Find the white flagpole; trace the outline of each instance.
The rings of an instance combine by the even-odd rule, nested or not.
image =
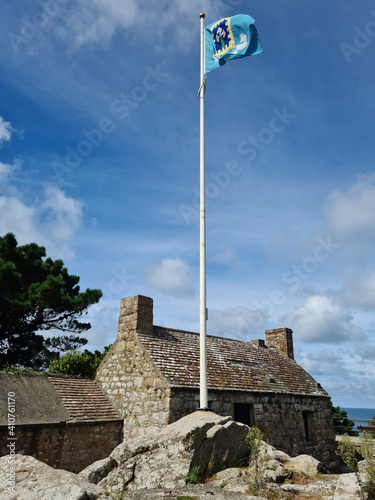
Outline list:
[[[206,299],[206,232],[205,209],[205,152],[204,119],[205,69],[205,34],[204,23],[205,13],[200,13],[201,27],[201,40],[200,83],[199,95],[200,101],[200,409],[204,410],[208,408],[207,371],[207,352],[206,329],[207,316]]]

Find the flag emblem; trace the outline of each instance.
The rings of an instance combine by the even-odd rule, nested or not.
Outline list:
[[[205,73],[225,64],[227,60],[240,58],[261,53],[263,49],[255,25],[255,20],[249,15],[238,14],[234,16],[222,19],[205,27]]]
[[[226,53],[231,50],[235,47],[235,43],[233,34],[230,22],[230,18],[224,18],[216,23],[211,27],[211,31],[216,52],[215,56],[218,58],[222,56]]]

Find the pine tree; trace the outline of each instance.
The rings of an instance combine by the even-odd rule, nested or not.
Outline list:
[[[87,340],[77,335],[66,335],[45,337],[40,333],[45,330],[56,330],[73,334],[79,334],[89,329],[91,324],[78,321],[86,313],[89,306],[98,302],[102,294],[100,290],[89,289],[80,293],[79,276],[69,275],[61,260],[54,260],[47,258],[45,248],[33,243],[19,246],[13,233],[9,233],[0,238],[0,368],[6,365],[15,365],[37,369],[48,367],[50,361],[59,357],[59,353],[86,344]]]

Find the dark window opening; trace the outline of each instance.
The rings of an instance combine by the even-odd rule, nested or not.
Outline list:
[[[254,421],[253,406],[252,404],[244,403],[234,403],[234,420],[238,422],[243,423],[249,426],[250,427],[254,425]]]
[[[305,437],[306,442],[307,441],[311,441],[312,439],[313,414],[312,412],[305,411],[303,412],[302,413],[304,425]]]

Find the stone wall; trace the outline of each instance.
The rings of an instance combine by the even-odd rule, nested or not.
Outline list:
[[[253,421],[250,423],[257,426],[262,432],[266,442],[292,456],[303,454],[308,454],[327,464],[336,460],[335,451],[335,434],[332,421],[330,398],[320,396],[316,397],[299,395],[256,393],[252,394],[247,392],[233,391],[208,390],[208,407],[214,412],[220,415],[234,417],[234,403],[245,403],[251,405]],[[196,410],[199,405],[199,391],[188,389],[174,389],[170,403],[170,421],[173,422]],[[309,440],[306,439],[306,431],[304,419],[304,415],[307,416],[310,433]]]
[[[102,362],[97,371],[95,380],[124,420],[124,439],[141,436],[162,428],[169,423],[169,405],[171,392],[164,378],[155,367],[149,357],[148,353],[137,339],[136,330],[146,334],[152,332],[153,324],[152,299],[140,295],[121,300],[121,304],[117,339]]]
[[[122,442],[122,420],[112,421],[99,421],[82,421],[66,424],[61,458],[59,468],[74,472],[78,472],[94,462],[108,457],[115,447]]]
[[[106,458],[122,440],[122,420],[115,421],[94,421],[67,423],[17,425],[15,430],[16,436],[16,454],[29,455],[55,468],[60,468],[77,473],[95,461]],[[9,455],[7,436],[8,436],[7,427],[0,425],[0,456]]]

